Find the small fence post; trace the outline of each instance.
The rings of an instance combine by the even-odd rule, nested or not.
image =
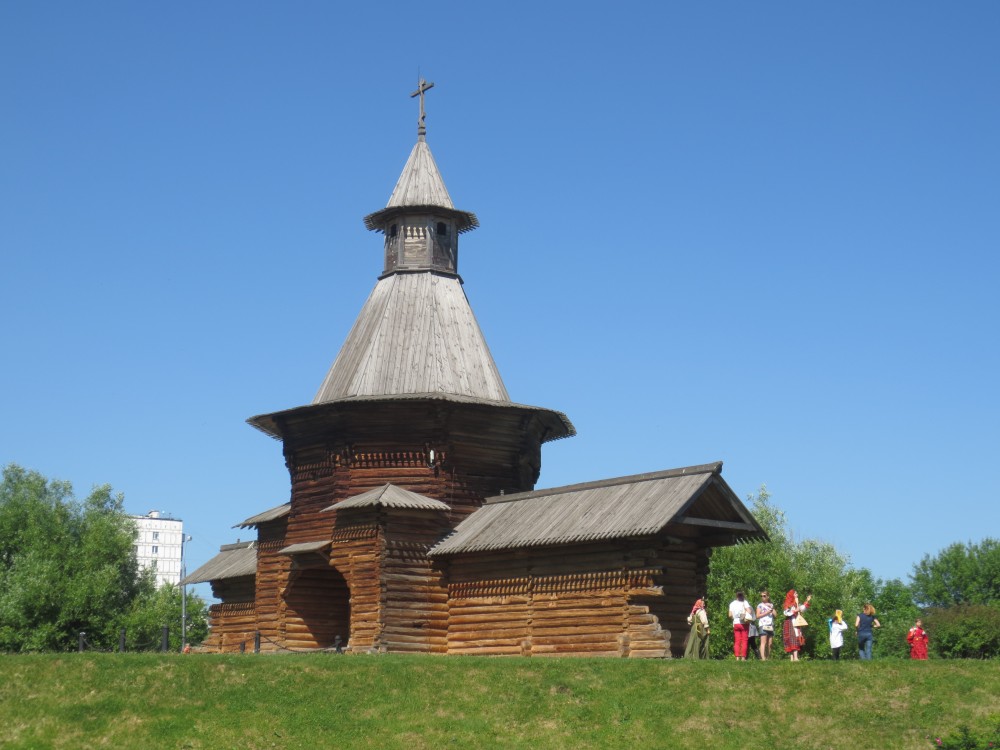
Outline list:
[[[246,641],[241,641],[239,645],[239,653],[243,654],[246,650]]]
[[[161,633],[161,651],[165,652],[169,650],[169,626],[163,626]]]
[[[336,635],[334,641],[335,653],[339,654],[343,653],[342,643],[342,639],[340,635]]]
[[[120,628],[119,645],[119,652],[123,654],[126,650],[126,628]]]
[[[260,652],[261,636],[259,631],[255,631],[254,638],[254,653],[259,654]]]
[[[84,631],[80,631],[78,635],[78,652],[82,654],[85,650],[85,640],[86,634]]]

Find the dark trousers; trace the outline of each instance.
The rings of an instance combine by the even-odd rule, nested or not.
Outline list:
[[[836,660],[835,661],[840,659],[840,655],[841,647],[834,647],[832,648],[833,660]]]

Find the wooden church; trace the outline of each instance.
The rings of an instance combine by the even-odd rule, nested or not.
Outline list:
[[[365,217],[365,225],[384,237],[384,269],[311,404],[251,418],[248,423],[281,442],[291,482],[290,501],[243,520],[238,527],[256,529],[256,541],[224,545],[218,555],[186,578],[185,583],[210,582],[219,602],[210,608],[211,634],[203,647],[209,651],[235,651],[259,644],[262,651],[341,648],[348,652],[426,652],[446,654],[583,655],[668,657],[682,654],[691,602],[704,592],[710,548],[765,536],[763,531],[721,476],[721,462],[535,491],[544,443],[576,434],[564,413],[511,401],[463,289],[458,266],[459,237],[480,225],[474,213],[455,208],[425,138],[424,93],[433,85],[420,81],[418,137],[385,208]]]

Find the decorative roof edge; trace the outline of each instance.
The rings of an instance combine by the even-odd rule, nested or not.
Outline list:
[[[457,232],[462,233],[474,230],[480,226],[479,220],[475,213],[438,205],[427,204],[423,205],[388,207],[364,216],[364,224],[368,230],[384,233],[386,223],[396,216],[404,214],[423,213],[429,213],[442,214],[454,218],[457,223]]]

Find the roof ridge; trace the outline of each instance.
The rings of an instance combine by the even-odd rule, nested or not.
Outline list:
[[[614,486],[622,484],[631,484],[673,477],[707,473],[720,474],[723,466],[722,460],[711,463],[665,470],[656,472],[644,473],[551,488],[518,493],[510,495],[503,495],[487,498],[484,504],[495,504],[507,502],[520,501],[537,497],[545,497],[573,492]]]

